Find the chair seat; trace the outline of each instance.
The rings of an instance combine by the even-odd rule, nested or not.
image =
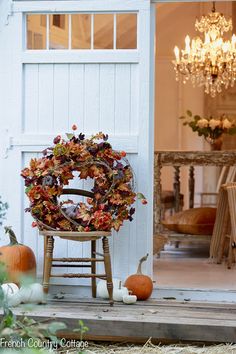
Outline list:
[[[107,237],[111,236],[111,232],[103,231],[80,232],[68,231],[52,231],[42,230],[44,231],[39,231],[39,234],[43,236],[48,236],[61,237],[59,238],[70,240],[83,242],[88,241],[95,240],[99,239],[103,237]]]
[[[80,232],[68,231],[46,230],[39,230],[39,234],[44,237],[44,261],[43,284],[44,291],[48,293],[50,279],[51,277],[76,278],[91,278],[92,286],[92,296],[96,298],[96,279],[102,279],[106,280],[109,297],[109,301],[111,306],[113,305],[113,291],[112,274],[108,238],[111,234],[111,232],[103,231]],[[58,237],[67,240],[80,241],[78,242],[91,241],[91,257],[75,257],[53,258],[54,242],[54,238]],[[52,274],[51,269],[55,267],[68,268],[86,267],[91,268],[91,273],[68,273]],[[96,274],[96,263],[101,261],[104,265],[105,272],[102,274]],[[96,252],[96,241],[100,239],[102,237],[102,243],[103,253]],[[96,257],[98,254],[99,258]]]

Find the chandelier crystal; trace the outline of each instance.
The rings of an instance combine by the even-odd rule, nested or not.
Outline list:
[[[185,39],[185,49],[181,50],[181,53],[177,46],[174,48],[175,60],[173,61],[176,73],[176,79],[179,80],[181,76],[185,84],[189,79],[194,86],[204,86],[206,93],[214,97],[221,92],[223,85],[226,89],[230,86],[233,87],[236,79],[236,37],[234,33],[230,40],[224,40],[222,37],[224,32],[232,31],[232,19],[227,19],[220,13],[215,11],[215,2],[213,2],[213,7],[212,12],[205,16],[202,16],[200,20],[196,20],[195,27],[196,30],[204,34],[204,40],[197,36],[191,40],[188,34]]]

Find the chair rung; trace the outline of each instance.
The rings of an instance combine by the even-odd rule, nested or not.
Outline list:
[[[94,258],[53,258],[52,261],[55,262],[73,262],[71,263],[76,262],[104,262],[104,258],[100,259]]]
[[[69,264],[52,264],[52,267],[61,267],[66,268],[64,267],[77,268],[84,268],[82,267],[91,268],[92,266],[93,265],[84,264],[86,265],[77,264],[79,265]]]
[[[85,274],[78,274],[68,273],[66,274],[59,274],[51,275],[51,277],[54,277],[58,278],[56,277],[73,278],[96,278],[107,279],[106,274],[89,274],[83,273]]]

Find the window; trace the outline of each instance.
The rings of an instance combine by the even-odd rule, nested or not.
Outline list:
[[[49,49],[68,49],[69,39],[69,38],[68,15],[64,15],[60,14],[61,15],[49,15]]]
[[[113,41],[114,35],[114,15],[110,14],[95,14],[94,17],[94,49],[113,49],[114,47]]]
[[[46,24],[47,20],[46,15],[40,15],[40,24],[41,26],[46,28]]]
[[[116,48],[119,49],[136,49],[137,47],[137,16],[136,14],[132,14],[128,13],[130,14],[117,14],[116,17]]]
[[[72,49],[90,49],[91,47],[91,15],[89,14],[76,14],[71,16],[72,20]]]
[[[27,49],[46,49],[46,26],[44,26],[44,21],[46,24],[46,15],[28,15],[27,18]]]
[[[54,50],[59,49],[64,50],[68,49],[95,50],[114,50],[137,49],[137,13],[76,13],[74,14],[27,14],[27,43],[26,47],[30,50]]]
[[[65,29],[65,17],[67,16],[63,15],[55,14],[56,15],[52,15],[52,22],[53,26],[55,26],[62,29]]]

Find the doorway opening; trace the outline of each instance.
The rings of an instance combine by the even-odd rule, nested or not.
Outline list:
[[[195,133],[179,119],[188,110],[199,116],[215,117],[224,114],[232,119],[236,119],[236,86],[225,90],[213,99],[204,93],[204,88],[193,87],[190,81],[185,85],[180,81],[176,82],[174,67],[172,60],[174,60],[174,47],[184,48],[184,40],[187,34],[192,38],[197,36],[194,26],[196,18],[211,12],[212,2],[202,3],[193,3],[162,3],[156,4],[156,45],[155,66],[156,70],[155,77],[155,151],[206,151],[210,150],[209,144]],[[158,289],[197,289],[201,291],[236,291],[236,285],[233,280],[236,275],[236,268],[234,264],[230,270],[225,263],[217,264],[209,260],[210,238],[201,243],[201,238],[197,241],[192,239],[182,242],[173,242],[169,239],[165,241],[156,239],[156,245],[154,236],[153,277]],[[202,193],[216,193],[218,180],[221,173],[221,168],[215,166],[207,167],[197,166],[194,170],[195,187],[193,208],[202,207]],[[182,205],[184,210],[189,209],[189,168],[181,167],[179,176],[181,184]],[[233,19],[233,33],[236,33],[236,4],[232,2],[216,2],[216,10]],[[172,166],[162,168],[161,177],[162,191],[173,192],[174,171]],[[236,149],[236,136],[223,136],[223,150],[229,150]],[[208,207],[216,208],[214,197],[210,196],[207,200]],[[171,208],[162,213],[162,219],[168,218],[170,214],[175,212]]]

